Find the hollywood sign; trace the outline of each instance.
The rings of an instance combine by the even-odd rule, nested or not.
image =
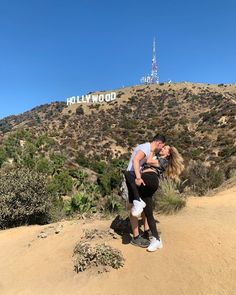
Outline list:
[[[116,98],[116,92],[110,92],[112,93],[100,94],[92,94],[79,96],[75,96],[68,98],[67,99],[67,105],[69,105],[77,103],[101,103],[114,101]]]

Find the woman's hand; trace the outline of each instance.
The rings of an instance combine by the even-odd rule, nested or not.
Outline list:
[[[135,179],[135,183],[137,186],[141,186],[143,184],[145,187],[145,184],[142,178],[137,178]]]

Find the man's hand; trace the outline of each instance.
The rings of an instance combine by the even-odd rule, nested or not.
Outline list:
[[[136,177],[135,182],[137,186],[141,186],[143,184],[145,187],[145,184],[142,178],[137,178]]]

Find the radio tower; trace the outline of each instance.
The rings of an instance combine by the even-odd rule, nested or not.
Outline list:
[[[141,83],[150,84],[159,84],[159,80],[157,68],[156,53],[156,48],[155,37],[153,40],[153,47],[152,64],[152,68],[151,75],[149,75],[145,76],[140,79]]]
[[[153,44],[153,49],[152,64],[151,80],[152,85],[153,84],[157,84],[159,83],[159,79],[157,69],[156,54],[156,48],[155,39],[154,37]]]

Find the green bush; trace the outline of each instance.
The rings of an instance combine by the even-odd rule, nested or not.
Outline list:
[[[0,147],[0,168],[6,159],[6,153],[4,149],[5,148]]]
[[[121,202],[121,198],[113,194],[108,196],[107,195],[107,199],[105,205],[105,211],[109,212],[110,213],[120,213],[120,212],[123,208],[123,206]]]
[[[63,195],[67,194],[71,192],[73,187],[73,180],[72,178],[67,170],[63,170],[58,173],[54,175],[51,181],[48,186],[49,191],[52,193],[58,194],[59,195]]]
[[[166,214],[172,214],[178,211],[183,208],[186,204],[186,200],[182,197],[177,189],[177,185],[171,180],[163,180],[160,182],[160,186],[158,190],[155,195],[155,207],[158,212]]]
[[[84,192],[78,192],[77,194],[73,196],[70,200],[66,202],[65,206],[65,210],[68,215],[72,214],[76,212],[81,213],[81,214],[89,212],[92,213],[96,212],[96,207],[97,203],[88,193]]]
[[[49,222],[51,218],[51,210],[53,206],[53,197],[47,190],[47,179],[44,175],[26,168],[21,168],[19,169],[11,170],[7,172],[2,172],[0,179],[0,228],[4,228],[22,225],[23,224],[31,224],[36,223],[43,224]]]
[[[39,172],[49,174],[51,170],[50,167],[49,163],[47,159],[43,157],[41,157],[37,160],[36,165],[36,170]]]
[[[233,169],[229,171],[229,178],[235,177],[236,175],[236,169]]]

